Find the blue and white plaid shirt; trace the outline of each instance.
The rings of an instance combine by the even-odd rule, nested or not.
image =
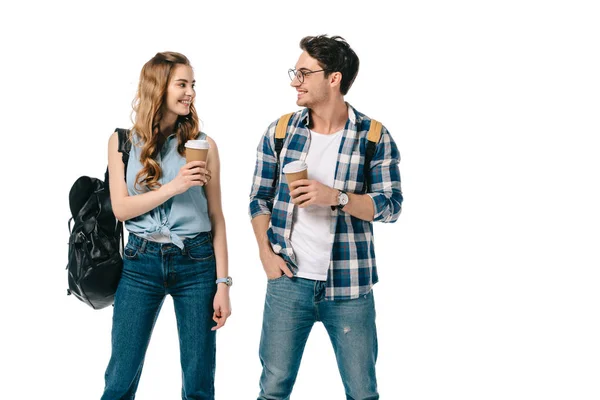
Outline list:
[[[296,261],[290,240],[292,229],[294,207],[286,180],[281,171],[286,164],[292,161],[306,159],[310,141],[308,108],[303,108],[292,116],[280,158],[281,162],[278,169],[275,150],[274,138],[277,121],[271,123],[261,140],[257,149],[257,158],[250,198],[249,211],[251,218],[265,214],[271,215],[268,235],[273,251],[285,260],[293,273],[297,273]],[[368,293],[378,280],[374,249],[372,223],[357,218],[337,209],[331,211],[333,246],[327,279],[326,300],[354,299]],[[395,143],[384,126],[370,166],[370,192],[366,193],[372,198],[374,207],[374,221],[395,222],[400,214],[403,198],[401,190],[399,167],[400,156]],[[335,173],[334,188],[352,193],[363,194],[365,184],[363,165],[367,142],[367,136],[371,120],[348,105],[349,117],[343,132]],[[279,182],[274,186],[273,182],[277,177]],[[274,175],[279,171],[279,178]]]

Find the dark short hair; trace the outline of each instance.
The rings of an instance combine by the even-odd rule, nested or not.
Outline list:
[[[345,96],[353,83],[357,75],[359,68],[359,58],[346,41],[342,37],[338,36],[329,37],[326,35],[319,35],[317,36],[306,36],[300,42],[300,48],[305,51],[313,58],[317,60],[321,68],[325,70],[325,77],[334,72],[339,72],[343,75],[340,87],[340,92]]]

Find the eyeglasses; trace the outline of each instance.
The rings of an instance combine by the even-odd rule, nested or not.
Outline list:
[[[322,72],[326,71],[326,69],[318,70],[314,71],[306,69],[302,69],[298,70],[294,69],[289,69],[288,72],[289,77],[292,81],[296,79],[302,84],[304,81],[305,77],[317,72]]]

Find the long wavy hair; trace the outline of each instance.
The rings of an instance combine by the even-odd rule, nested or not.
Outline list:
[[[164,143],[164,139],[161,134],[159,125],[162,119],[166,102],[167,89],[175,67],[179,64],[191,66],[189,61],[184,55],[174,52],[160,52],[147,62],[141,70],[137,93],[133,101],[132,119],[134,123],[132,131],[138,137],[141,149],[140,160],[142,168],[137,174],[135,182],[141,187],[146,186],[149,190],[158,189],[161,185],[158,181],[162,174],[162,169],[155,159]],[[193,102],[188,115],[178,117],[175,125],[174,132],[178,140],[178,151],[183,157],[185,149],[184,145],[187,140],[196,138],[199,131],[199,120]]]

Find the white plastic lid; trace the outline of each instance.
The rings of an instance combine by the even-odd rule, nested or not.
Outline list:
[[[307,169],[308,167],[306,163],[304,161],[298,160],[299,161],[294,161],[289,163],[284,166],[283,171],[285,173],[294,173],[303,171]]]
[[[186,149],[187,148],[196,149],[209,149],[209,144],[207,140],[188,140],[185,144]]]

